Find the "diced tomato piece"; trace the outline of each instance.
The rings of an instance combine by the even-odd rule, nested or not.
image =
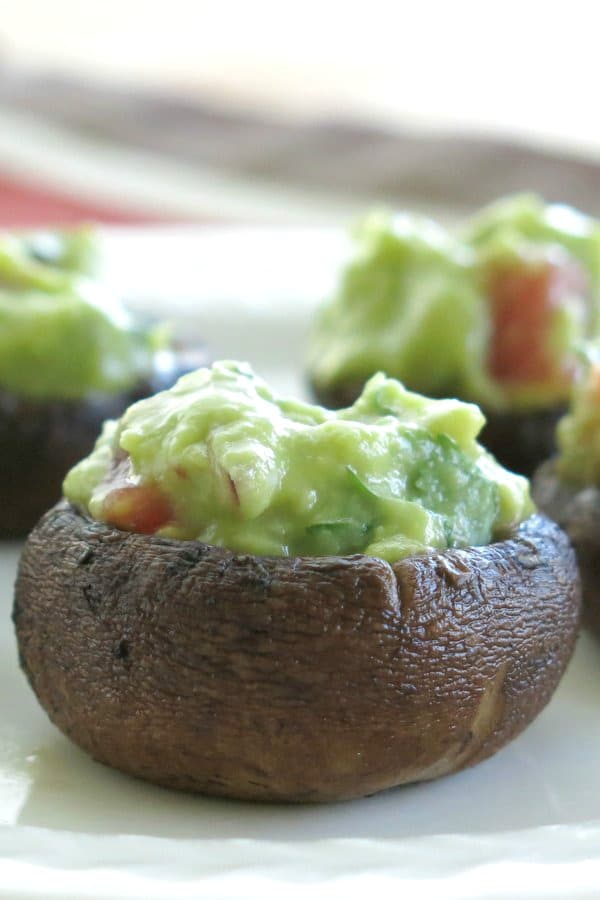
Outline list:
[[[568,361],[553,358],[550,338],[555,310],[566,302],[580,302],[585,309],[588,285],[583,268],[570,261],[562,264],[547,262],[540,266],[532,267],[504,268],[495,272],[490,281],[490,290],[493,330],[489,358],[489,371],[497,380],[507,382],[549,382],[568,378]]]
[[[147,534],[152,534],[174,519],[174,510],[170,501],[156,484],[139,484],[133,471],[130,456],[121,450],[115,457],[112,469],[106,480],[107,492],[103,502],[102,517],[106,522],[124,530]]]
[[[115,488],[108,493],[103,503],[103,517],[105,521],[121,529],[146,534],[154,533],[174,519],[174,511],[170,502],[157,485],[131,485]]]

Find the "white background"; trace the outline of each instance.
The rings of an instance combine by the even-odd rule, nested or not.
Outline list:
[[[306,0],[302,4],[283,0],[169,0],[105,0],[101,3],[85,0],[0,0],[0,51],[26,63],[75,68],[113,78],[122,77],[186,92],[208,92],[223,102],[237,102],[274,109],[286,114],[348,112],[388,122],[498,131],[600,155],[600,117],[598,111],[598,30],[600,6],[595,0],[506,0],[502,3],[470,0],[402,2],[334,0]]]

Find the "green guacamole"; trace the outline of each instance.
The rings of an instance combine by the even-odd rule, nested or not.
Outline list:
[[[309,368],[315,388],[322,391],[346,384],[361,383],[379,368],[414,389],[433,396],[456,395],[494,410],[552,406],[568,398],[576,344],[600,328],[600,226],[568,207],[548,205],[528,194],[502,201],[481,213],[459,233],[453,233],[422,217],[377,213],[368,217],[356,233],[356,255],[343,273],[337,293],[320,311],[313,329],[309,353]]]
[[[600,486],[600,345],[587,345],[582,354],[582,362],[578,377],[573,388],[572,402],[569,412],[559,423],[557,430],[557,441],[559,453],[557,460],[557,472],[562,479],[573,484]]]
[[[454,400],[433,401],[408,391],[398,382],[375,374],[353,406],[338,412],[277,396],[245,364],[222,362],[182,377],[173,388],[130,407],[120,421],[107,423],[93,453],[69,472],[63,487],[67,498],[95,518],[121,527],[223,546],[239,552],[276,556],[371,554],[390,561],[431,548],[444,548],[487,544],[529,515],[533,509],[526,480],[503,469],[475,440],[485,420],[477,407]]]
[[[519,256],[524,259],[556,254],[569,257],[581,265],[589,280],[592,330],[600,332],[600,224],[577,210],[564,204],[546,204],[537,195],[525,194],[500,200],[484,210],[468,223],[462,234],[463,238],[478,250],[484,263],[507,257],[514,258]]]
[[[150,370],[155,341],[154,335],[142,335],[134,329],[125,310],[89,278],[94,262],[94,240],[89,228],[64,233],[0,234],[0,389],[28,397],[44,399],[76,399],[93,392],[117,392],[128,388]]]
[[[443,394],[449,386],[453,386],[468,361],[482,356],[486,340],[486,316],[473,274],[474,253],[434,223],[424,218],[408,216],[391,217],[383,213],[376,213],[367,218],[356,233],[357,253],[343,275],[339,290],[331,302],[323,308],[315,329],[310,350],[310,365],[314,380],[320,387],[347,381],[363,381],[379,368],[426,394]]]

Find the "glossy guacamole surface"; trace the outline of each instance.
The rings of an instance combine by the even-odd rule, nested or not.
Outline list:
[[[153,335],[142,335],[134,329],[128,315],[118,302],[90,278],[94,260],[94,237],[88,228],[69,232],[20,234],[0,233],[0,389],[30,398],[75,399],[94,392],[117,392],[128,388],[150,369],[155,340]]]
[[[600,343],[587,345],[582,354],[579,376],[574,385],[571,405],[568,414],[560,420],[557,430],[558,455],[557,460],[557,472],[560,478],[572,484],[583,486],[588,485],[600,486]]]
[[[552,406],[568,399],[577,344],[600,327],[600,228],[594,221],[567,207],[545,204],[535,196],[525,195],[507,199],[486,209],[459,232],[451,232],[422,217],[374,213],[356,230],[356,254],[342,275],[337,293],[322,309],[313,328],[308,364],[315,388],[323,390],[347,383],[361,383],[379,368],[418,391],[435,396],[456,395],[495,410]]]
[[[125,529],[201,541],[259,555],[296,556],[344,555],[363,552],[392,561],[423,550],[488,544],[533,512],[526,480],[501,468],[475,440],[485,420],[477,407],[454,400],[433,401],[405,390],[401,383],[378,374],[370,380],[354,406],[337,412],[278,396],[243,363],[221,362],[181,378],[174,388],[131,406],[119,422],[108,423],[92,454],[69,472],[64,484],[65,497],[93,517]]]

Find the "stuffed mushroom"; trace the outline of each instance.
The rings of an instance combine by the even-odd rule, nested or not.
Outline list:
[[[161,328],[139,328],[112,297],[90,278],[95,240],[88,228],[59,234],[0,234],[0,458],[2,474],[0,481],[0,537],[17,537],[27,533],[46,509],[60,497],[62,480],[69,468],[92,448],[104,420],[119,415],[133,401],[171,385],[187,367],[185,359],[170,348]],[[200,350],[194,358],[195,367],[207,360]]]
[[[335,408],[352,403],[367,378],[379,369],[430,396],[456,396],[480,404],[488,421],[480,439],[506,467],[528,475],[553,452],[555,424],[566,409],[574,368],[575,348],[581,339],[598,333],[600,305],[600,226],[566,206],[546,206],[535,197],[524,196],[502,201],[484,212],[458,234],[452,234],[429,220],[413,216],[371,215],[359,230],[357,255],[344,273],[337,294],[323,308],[313,328],[309,364],[310,383],[320,401]]]
[[[581,572],[586,621],[600,635],[600,348],[589,344],[583,352],[580,376],[574,386],[571,407],[568,413],[558,424],[557,433],[558,454],[539,467],[533,482],[534,496],[541,509],[564,528],[575,547]]]
[[[15,589],[14,617],[21,663],[39,700],[55,724],[97,760],[162,785],[236,798],[287,801],[323,801],[356,797],[408,782],[435,778],[485,759],[522,731],[550,699],[574,648],[580,610],[578,575],[568,539],[554,523],[535,514],[526,480],[501,468],[475,440],[484,420],[477,407],[454,400],[427,400],[379,374],[370,380],[354,405],[339,412],[276,396],[245,364],[221,363],[183,377],[172,389],[133,405],[118,422],[107,423],[95,449],[65,478],[65,498],[35,527],[24,548]]]

